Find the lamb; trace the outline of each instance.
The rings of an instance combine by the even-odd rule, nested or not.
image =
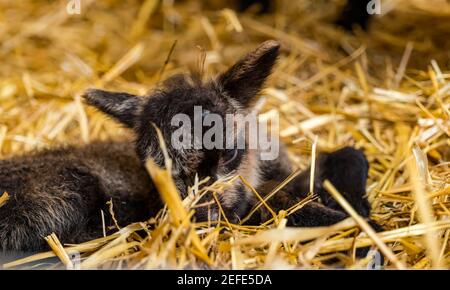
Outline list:
[[[246,147],[237,149],[175,149],[171,144],[171,137],[176,129],[171,124],[172,117],[182,113],[192,117],[194,106],[201,106],[205,116],[211,113],[220,115],[252,112],[255,102],[279,55],[280,45],[277,41],[267,41],[242,58],[226,71],[210,81],[204,82],[193,76],[177,75],[170,78],[150,95],[141,97],[125,93],[91,89],[84,94],[85,101],[134,131],[135,142],[96,142],[82,147],[68,146],[0,160],[0,192],[8,192],[10,198],[0,209],[0,247],[2,251],[38,251],[47,248],[43,238],[54,231],[63,243],[76,243],[100,236],[102,232],[100,210],[107,212],[106,202],[112,199],[116,218],[121,225],[137,221],[143,221],[155,215],[162,207],[162,202],[144,167],[145,161],[151,158],[160,166],[164,166],[164,159],[155,128],[160,129],[173,163],[172,175],[180,194],[186,196],[188,188],[194,181],[197,175],[200,180],[210,176],[210,183],[225,175],[242,175],[260,194],[265,195],[291,173],[292,169],[283,145],[281,143],[278,158],[271,160],[261,160],[258,150]],[[362,217],[370,218],[370,205],[365,195],[368,163],[362,151],[349,147],[327,154],[322,154],[317,158],[314,180],[315,191],[320,197],[320,202],[311,202],[288,217],[288,226],[323,226],[330,225],[345,219],[347,215],[321,185],[325,179],[330,180]],[[239,180],[218,196],[220,204],[230,222],[239,223],[257,203],[254,193]],[[275,211],[286,209],[305,198],[309,191],[310,170],[305,170],[268,201]],[[217,205],[196,208],[195,220],[219,219]],[[262,208],[246,223],[260,223],[268,218],[268,213]],[[377,224],[370,221],[373,226],[379,229]]]

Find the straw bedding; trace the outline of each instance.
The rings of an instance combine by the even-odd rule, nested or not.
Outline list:
[[[7,264],[6,268],[23,267],[28,261],[45,268],[65,266],[87,268],[177,268],[274,269],[367,268],[372,258],[355,259],[355,248],[373,245],[386,255],[386,268],[450,268],[450,191],[449,187],[450,127],[450,3],[441,0],[382,1],[388,13],[375,18],[368,33],[358,30],[351,35],[330,24],[344,1],[278,1],[276,13],[263,15],[239,14],[224,8],[223,1],[176,1],[101,1],[81,0],[81,15],[66,13],[66,1],[40,1],[25,0],[0,2],[0,158],[62,144],[79,144],[95,140],[131,138],[128,131],[82,103],[80,95],[89,86],[144,94],[162,79],[176,73],[199,69],[206,78],[224,69],[243,54],[267,39],[277,39],[283,43],[282,55],[272,77],[262,94],[261,111],[262,117],[277,113],[280,117],[280,135],[287,145],[293,162],[300,170],[306,168],[317,151],[330,151],[348,144],[364,149],[370,162],[368,195],[373,207],[373,217],[386,231],[374,235],[357,217],[327,228],[286,228],[284,217],[294,209],[279,212],[276,218],[258,227],[231,225],[224,219],[220,224],[191,222],[192,206],[205,190],[217,192],[240,177],[234,176],[206,188],[200,181],[192,187],[192,194],[185,200],[180,199],[170,181],[170,174],[149,163],[148,168],[168,205],[151,220],[121,228],[117,233],[78,245],[62,245],[55,234],[48,236],[49,251]],[[75,252],[81,253],[81,265],[68,258]],[[0,205],[8,200],[7,194],[0,193]],[[55,256],[59,258],[43,263],[42,259]],[[333,258],[333,264],[324,262]]]

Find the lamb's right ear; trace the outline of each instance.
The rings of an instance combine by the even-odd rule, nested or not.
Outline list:
[[[134,128],[136,124],[137,115],[144,101],[144,98],[126,93],[120,92],[112,92],[95,89],[88,89],[83,96],[88,104],[93,106],[105,113],[114,118],[123,124],[130,128]]]
[[[280,43],[276,41],[270,40],[263,43],[257,48],[246,55],[225,72],[218,77],[218,82],[229,96],[245,106],[249,106],[254,101],[257,94],[262,88],[265,81],[270,74],[279,54]]]

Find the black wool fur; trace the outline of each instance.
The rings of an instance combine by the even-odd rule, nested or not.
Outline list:
[[[367,30],[369,26],[371,17],[367,10],[367,7],[370,1],[371,0],[347,0],[347,4],[342,10],[338,18],[335,22],[338,25],[349,31],[352,31],[355,25],[359,25],[363,30]]]

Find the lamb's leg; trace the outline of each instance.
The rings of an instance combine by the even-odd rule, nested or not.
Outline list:
[[[369,217],[371,208],[366,195],[366,185],[368,174],[369,164],[363,152],[350,147],[349,146],[329,154],[324,154],[320,155],[318,165],[318,177],[317,187],[315,191],[320,197],[323,204],[332,209],[343,211],[341,207],[328,192],[323,186],[323,182],[325,179],[329,180],[350,204],[362,217]]]
[[[370,205],[367,199],[365,190],[368,173],[368,162],[362,151],[350,147],[346,147],[337,151],[327,154],[322,154],[317,158],[314,176],[314,192],[319,195],[322,204],[316,203],[311,203],[298,211],[289,223],[293,225],[302,226],[323,226],[333,224],[347,217],[346,213],[322,185],[327,178],[359,214],[367,219],[370,215]],[[291,181],[278,193],[271,199],[270,203],[275,211],[288,208],[307,196],[310,185],[310,168],[308,168]],[[269,176],[267,172],[264,177],[267,176],[275,180],[270,180],[260,187],[259,191],[267,194],[287,176],[286,169],[282,173],[275,176]],[[269,172],[278,172],[276,168],[283,168],[282,164],[287,162],[273,162],[263,167]],[[369,223],[373,226],[376,231],[383,231],[382,227],[369,219]],[[301,221],[304,217],[305,221]]]
[[[359,214],[368,219],[369,223],[375,231],[380,232],[384,229],[374,221],[370,219],[370,205],[367,199],[365,190],[368,173],[369,164],[363,152],[350,147],[346,147],[342,149],[328,154],[321,154],[317,160],[314,185],[314,192],[320,196],[322,205],[311,203],[294,214],[287,223],[294,226],[317,226],[333,224],[347,217],[345,212],[326,190],[323,186],[323,181],[328,179]],[[310,170],[307,169],[289,184],[286,189],[291,195],[304,196],[309,190],[310,174]],[[367,255],[369,248],[359,248],[356,253],[359,258]]]
[[[323,181],[328,178],[334,183],[335,179],[325,168],[341,155],[340,150],[330,154],[322,154],[317,161],[314,186],[314,192],[326,198],[327,203],[321,204],[317,202],[313,202],[309,203],[290,216],[288,219],[288,225],[297,226],[327,226],[339,222],[347,217],[346,213],[338,208],[330,206],[332,201],[328,198],[329,196],[323,188]],[[287,184],[269,200],[269,204],[274,211],[284,210],[293,206],[306,197],[309,191],[310,181],[310,169],[308,168]],[[264,195],[268,194],[292,172],[286,152],[285,147],[280,147],[280,157],[272,161],[263,161],[260,172],[263,180],[266,180],[257,190]],[[267,210],[262,207],[260,213],[262,222],[270,217]],[[356,151],[350,148],[345,150]],[[331,167],[329,172],[334,173]],[[354,164],[348,164],[349,168]],[[342,189],[339,185],[337,189]],[[359,188],[357,192],[362,192]],[[351,189],[350,193],[355,192]],[[363,172],[367,172],[366,168]],[[363,194],[359,195],[363,198]],[[365,178],[364,183],[363,188],[365,185]]]
[[[337,223],[347,218],[347,215],[343,212],[331,209],[317,202],[310,202],[295,212],[288,216],[287,226],[304,227],[310,227],[329,226]]]
[[[309,227],[328,226],[344,220],[348,215],[329,194],[323,187],[324,180],[327,179],[331,182],[358,213],[364,217],[368,218],[370,214],[370,205],[366,197],[366,193],[365,189],[368,171],[368,163],[364,155],[361,151],[348,147],[342,149],[329,154],[321,154],[316,161],[316,165],[314,185],[314,192],[320,196],[322,203],[316,202],[310,202],[287,217],[288,221],[288,226],[305,227]],[[309,191],[310,181],[310,169],[308,168],[290,182],[270,199],[268,203],[274,211],[290,208],[306,197]],[[285,169],[282,175],[271,176],[265,175],[275,179],[267,182],[258,189],[266,195],[287,176]],[[268,211],[262,207],[260,211],[262,222],[271,217]],[[377,231],[383,231],[382,227],[372,220],[368,219],[368,223]],[[367,255],[369,248],[362,248],[357,250],[356,255],[362,257]],[[282,168],[283,162],[277,164],[273,163],[266,166],[268,172],[275,172],[268,169],[272,168]]]
[[[308,202],[287,217],[287,226],[306,227],[311,227],[328,226],[334,224],[343,220],[347,217],[346,213],[326,207],[326,206],[318,202]],[[282,189],[275,193],[267,202],[271,209],[277,212],[280,210],[285,210],[294,206],[295,206],[304,199],[307,195],[297,195]],[[271,218],[271,215],[265,206],[260,206],[259,215],[261,217],[261,221],[265,221]],[[278,183],[273,181],[269,181],[261,187],[265,193],[270,192]]]
[[[369,217],[370,213],[370,205],[367,199],[365,190],[368,173],[368,163],[364,154],[359,150],[350,147],[346,147],[337,151],[327,154],[322,154],[317,158],[314,176],[314,193],[318,194],[321,200],[322,204],[331,209],[345,212],[323,186],[323,181],[329,180],[343,196],[362,217]],[[308,168],[288,184],[284,190],[295,196],[304,196],[309,192],[310,178],[310,169]]]

